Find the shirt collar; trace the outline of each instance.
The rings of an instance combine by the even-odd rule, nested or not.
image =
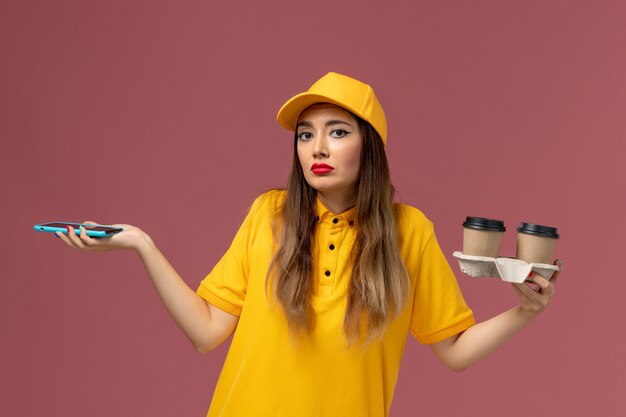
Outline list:
[[[326,221],[331,222],[336,218],[340,221],[344,221],[348,225],[353,227],[356,223],[356,207],[354,206],[341,213],[337,214],[333,213],[327,208],[324,205],[318,196],[316,196],[316,219],[318,223]]]

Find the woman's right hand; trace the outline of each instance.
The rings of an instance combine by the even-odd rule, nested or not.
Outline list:
[[[111,236],[94,238],[86,234],[85,227],[80,231],[80,235],[76,235],[72,227],[68,226],[68,234],[57,232],[54,233],[69,246],[76,249],[84,251],[107,251],[125,249],[138,250],[140,245],[150,240],[149,236],[137,227],[127,224],[115,224],[110,226],[123,228],[123,231]],[[82,224],[99,224],[99,223],[91,221],[86,221]]]

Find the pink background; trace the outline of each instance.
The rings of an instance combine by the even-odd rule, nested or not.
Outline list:
[[[561,236],[556,253],[565,267],[550,308],[500,350],[461,374],[447,370],[426,347],[409,337],[392,407],[391,416],[451,416],[455,415],[552,416],[623,416],[625,280],[617,262],[623,257],[626,112],[626,8],[622,1],[423,1],[383,2],[339,1],[298,2],[30,1],[3,1],[0,7],[0,179],[4,233],[0,250],[0,415],[203,416],[207,411],[229,342],[207,355],[198,355],[164,309],[137,256],[129,252],[83,253],[71,250],[51,235],[32,231],[35,223],[57,220],[135,224],[149,233],[186,282],[195,289],[228,247],[251,201],[269,187],[285,185],[291,158],[291,135],[274,121],[279,105],[330,70],[345,73],[373,84],[390,121],[388,155],[398,200],[418,207],[435,222],[439,241],[453,266],[468,302],[481,322],[516,305],[515,293],[507,283],[492,279],[473,279],[461,274],[451,252],[461,248],[462,222],[467,215],[502,218],[508,226],[502,254],[514,255],[516,225],[522,221],[558,226]]]

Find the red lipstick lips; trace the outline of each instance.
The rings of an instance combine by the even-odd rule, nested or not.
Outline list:
[[[313,173],[318,175],[325,174],[332,171],[334,168],[326,164],[320,163],[316,163],[312,165],[311,170]]]

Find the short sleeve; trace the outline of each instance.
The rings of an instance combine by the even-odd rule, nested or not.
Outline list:
[[[261,203],[262,196],[259,196],[253,203],[227,251],[213,269],[201,282],[196,292],[209,303],[229,313],[239,316],[242,310],[246,294],[250,267],[248,254],[252,236]]]
[[[460,290],[457,280],[439,245],[433,230],[425,244],[418,267],[410,326],[411,333],[420,343],[427,344],[438,342],[461,332],[475,324],[475,319],[472,311],[467,305]]]

